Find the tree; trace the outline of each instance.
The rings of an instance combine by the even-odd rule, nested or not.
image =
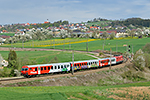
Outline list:
[[[18,68],[17,63],[17,55],[15,51],[14,50],[10,50],[8,57],[8,66],[6,66],[10,68],[17,69]]]
[[[102,35],[102,38],[107,39],[108,35],[108,34],[105,30]]]
[[[110,39],[114,39],[115,37],[115,32],[112,32],[110,35]]]
[[[133,30],[127,29],[126,32],[127,32],[129,36],[133,38],[133,37],[135,34],[135,30]]]
[[[144,34],[142,34],[142,29],[138,28],[137,29],[136,31],[139,38],[140,37]]]

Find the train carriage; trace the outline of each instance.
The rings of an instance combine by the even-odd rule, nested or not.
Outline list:
[[[58,72],[63,72],[70,71],[70,63],[55,63],[53,64],[45,64],[35,65],[31,65],[23,66],[21,72],[22,75],[26,77],[37,76],[35,75],[46,74]]]
[[[44,74],[54,73],[61,72],[67,72],[72,70],[73,64],[72,62],[67,62],[65,63],[59,63],[45,64],[35,65],[31,65],[23,66],[21,72],[22,75],[26,77],[28,77]],[[117,64],[123,62],[123,56],[121,55],[116,55],[118,56],[115,55],[114,57],[108,58],[97,59],[93,60],[77,61],[74,62],[74,70],[86,69],[91,68],[96,68],[100,67],[109,66],[110,64],[110,60],[112,65],[115,64]]]
[[[75,61],[74,64],[74,68],[75,70],[84,69],[96,67],[100,66],[99,65],[98,60],[87,60],[83,61]],[[71,67],[72,69],[72,65],[73,65],[71,62]]]
[[[109,64],[109,58],[102,58],[104,59],[99,59],[99,66],[101,67],[110,65]]]
[[[121,55],[115,55],[116,60],[116,64],[124,62],[123,61],[123,56]]]

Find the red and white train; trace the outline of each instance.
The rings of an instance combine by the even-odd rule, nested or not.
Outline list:
[[[62,72],[70,72],[72,70],[73,64],[72,62],[68,62],[64,63],[57,63],[47,64],[31,65],[22,66],[21,75],[23,75],[25,77],[30,77],[38,75],[47,74],[60,72],[64,73]],[[112,65],[120,63],[124,62],[123,61],[123,56],[121,55],[116,56],[118,55],[115,56],[110,58],[105,58],[92,60],[76,61],[74,63],[74,70],[88,69],[91,68],[98,68],[106,66],[109,66],[110,65],[110,61]]]

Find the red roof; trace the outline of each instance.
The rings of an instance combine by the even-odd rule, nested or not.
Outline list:
[[[9,38],[11,37],[9,36],[2,35],[1,37],[4,39]]]

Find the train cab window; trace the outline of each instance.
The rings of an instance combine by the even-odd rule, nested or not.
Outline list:
[[[66,66],[69,67],[69,65]]]
[[[44,67],[44,70],[46,70],[46,67]]]
[[[63,65],[61,65],[61,68],[63,68]]]
[[[57,69],[57,66],[55,66],[55,69]]]
[[[41,70],[43,70],[43,67],[41,67]]]
[[[37,71],[37,68],[35,68],[35,71]]]
[[[28,68],[25,68],[24,71],[28,71]]]
[[[66,68],[66,65],[64,65],[64,68]]]
[[[32,68],[29,69],[32,70]]]
[[[58,64],[58,69],[60,69],[60,66]]]

